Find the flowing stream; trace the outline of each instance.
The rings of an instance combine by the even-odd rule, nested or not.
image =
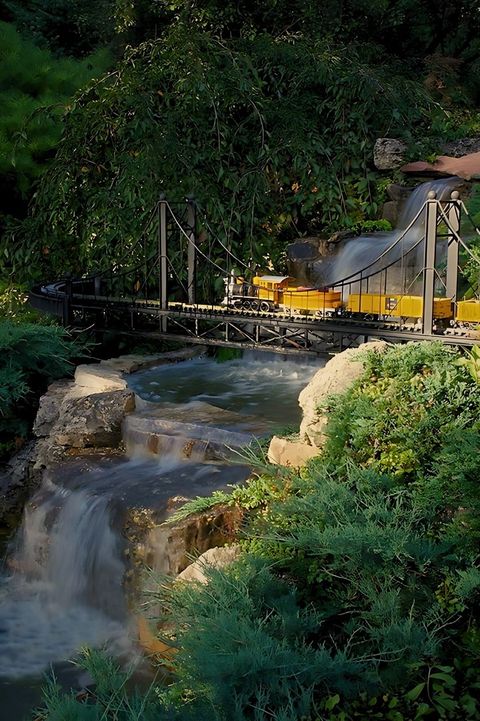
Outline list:
[[[194,497],[243,479],[249,474],[245,466],[229,464],[218,450],[238,441],[299,422],[298,393],[324,361],[301,362],[262,354],[246,354],[243,358],[221,363],[206,357],[171,365],[165,365],[132,375],[131,386],[139,397],[136,412],[128,417],[124,433],[128,451],[125,457],[78,459],[60,467],[46,478],[25,509],[23,522],[6,555],[3,574],[0,579],[0,721],[20,721],[31,707],[39,702],[43,676],[51,667],[65,687],[79,687],[87,681],[70,661],[82,646],[105,647],[119,659],[132,659],[138,652],[123,589],[126,540],[122,533],[126,509],[151,507],[166,515],[168,500],[173,496]]]

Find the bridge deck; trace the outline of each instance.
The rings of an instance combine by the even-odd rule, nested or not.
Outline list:
[[[335,317],[315,317],[298,313],[266,312],[236,309],[220,305],[190,305],[178,302],[169,302],[167,308],[162,309],[158,300],[152,300],[73,294],[69,300],[68,311],[71,325],[80,326],[91,325],[93,316],[97,330],[108,329],[128,332],[163,339],[174,339],[188,343],[198,343],[215,346],[253,348],[283,352],[326,352],[336,344],[341,346],[373,337],[393,342],[424,341],[441,341],[446,344],[465,346],[480,345],[480,333],[468,335],[458,329],[446,329],[430,334],[424,334],[413,326],[406,326],[397,321],[371,320]],[[41,310],[64,316],[65,293],[36,291],[31,294],[31,303]]]

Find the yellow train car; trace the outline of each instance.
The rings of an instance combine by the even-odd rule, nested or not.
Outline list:
[[[324,315],[334,311],[343,306],[342,296],[341,292],[326,290],[324,291],[316,289],[297,287],[289,287],[283,291],[283,297],[280,303],[284,308],[294,311],[306,312]]]
[[[357,313],[375,316],[407,318],[422,318],[423,300],[421,296],[408,296],[406,295],[362,293],[363,294],[350,294],[345,306],[345,310],[350,313]],[[444,298],[434,298],[434,317],[437,319],[448,319],[452,317],[452,304],[450,299]]]
[[[295,283],[293,278],[286,276],[271,276],[265,275],[254,277],[252,282],[259,300],[269,302],[285,310],[325,315],[343,306],[342,292],[303,287]]]
[[[456,305],[455,319],[458,323],[467,324],[480,324],[480,300],[476,299],[469,299],[471,300],[459,301]]]

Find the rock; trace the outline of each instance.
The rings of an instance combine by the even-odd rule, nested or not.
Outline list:
[[[39,406],[33,427],[33,434],[37,437],[47,437],[49,434],[53,425],[58,419],[61,407],[66,395],[71,392],[74,387],[74,382],[69,380],[62,380],[54,382],[50,385],[47,392],[40,399]]]
[[[318,448],[303,442],[298,442],[276,436],[272,437],[268,451],[268,460],[274,464],[295,468],[299,468],[306,464],[309,460],[318,455],[319,450]]]
[[[386,192],[390,200],[399,203],[403,203],[408,200],[412,192],[412,188],[408,188],[397,183],[392,183],[386,188]]]
[[[335,356],[321,369],[315,375],[308,385],[301,392],[299,396],[299,403],[302,408],[303,416],[300,428],[300,440],[309,443],[317,448],[321,448],[325,440],[324,432],[327,422],[327,418],[322,412],[321,407],[330,396],[344,392],[363,374],[363,365],[359,360],[359,356],[367,350],[373,350],[377,352],[383,352],[389,345],[383,341],[373,341],[362,345],[357,348],[347,350]]]
[[[393,228],[397,223],[399,215],[399,203],[396,201],[388,201],[383,204],[382,213],[382,219],[389,221]]]
[[[95,393],[87,396],[75,397],[68,397],[63,401],[58,418],[50,430],[50,436],[54,444],[71,448],[102,447],[114,447],[120,444],[121,438],[121,426],[126,414],[134,410],[135,406],[135,397],[133,392],[128,390],[114,390],[107,392]]]
[[[237,507],[220,505],[198,514],[193,514],[182,520],[171,524],[166,523],[155,526],[149,530],[139,549],[142,555],[140,560],[156,572],[172,576],[177,576],[192,563],[192,556],[201,554],[214,547],[222,546],[233,541],[243,519],[244,511]]]
[[[230,564],[238,558],[240,554],[240,548],[237,544],[232,546],[216,547],[211,548],[203,553],[199,558],[180,573],[177,577],[176,581],[192,582],[192,581],[204,584],[208,582],[206,572],[208,568],[220,569]]]
[[[448,142],[441,146],[441,150],[444,155],[456,158],[459,158],[474,153],[480,152],[480,137],[464,138]]]
[[[205,354],[205,349],[200,347],[192,347],[190,348],[183,348],[179,350],[147,355],[133,354],[124,355],[119,357],[100,361],[100,366],[122,373],[129,374],[163,364],[179,362],[200,356]]]
[[[458,158],[447,156],[439,156],[434,163],[430,163],[423,161],[412,162],[402,166],[401,171],[405,173],[419,175],[425,175],[435,177],[456,176],[468,180],[473,178],[480,177],[480,152],[477,152]]]
[[[4,529],[11,530],[15,528],[20,518],[25,503],[31,490],[31,484],[28,471],[29,469],[30,458],[34,447],[34,442],[31,442],[26,445],[10,459],[6,467],[5,472],[0,472],[0,526]]]
[[[373,154],[375,167],[379,170],[392,170],[400,167],[405,161],[405,154],[407,150],[406,144],[401,140],[393,138],[378,138],[375,143]]]
[[[335,232],[330,238],[322,238],[314,236],[297,239],[287,246],[287,270],[290,275],[302,283],[309,286],[320,287],[324,285],[323,278],[336,250],[336,245],[346,239],[354,237],[355,233],[348,230]]]
[[[75,375],[75,391],[79,394],[93,394],[119,390],[121,391],[127,389],[127,382],[122,376],[121,371],[111,368],[106,365],[96,364],[90,365],[80,365],[76,368]]]

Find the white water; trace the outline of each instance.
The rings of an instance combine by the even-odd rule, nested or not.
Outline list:
[[[98,646],[105,645],[117,655],[129,646],[121,582],[124,571],[118,535],[112,530],[108,499],[92,495],[85,491],[68,491],[46,483],[26,509],[22,528],[9,562],[14,572],[3,584],[0,591],[0,677],[13,679],[40,673],[48,668],[51,662],[70,658],[84,645]]]
[[[372,263],[398,240],[408,227],[424,204],[431,190],[435,191],[438,199],[445,200],[449,198],[452,191],[459,183],[459,178],[446,178],[423,183],[413,190],[398,221],[397,228],[389,232],[382,233],[366,234],[344,242],[329,267],[324,270],[322,276],[322,283],[326,286],[331,286],[344,279],[351,278],[351,282],[359,279],[354,276]],[[404,237],[393,250],[369,269],[367,274],[381,270],[412,250],[417,243],[419,244],[407,260],[411,272],[406,282],[411,282],[421,265],[423,244],[419,242],[424,235],[425,225],[425,213],[422,213],[412,227],[406,232]],[[389,278],[389,292],[403,290],[399,287],[392,287],[392,282]]]

